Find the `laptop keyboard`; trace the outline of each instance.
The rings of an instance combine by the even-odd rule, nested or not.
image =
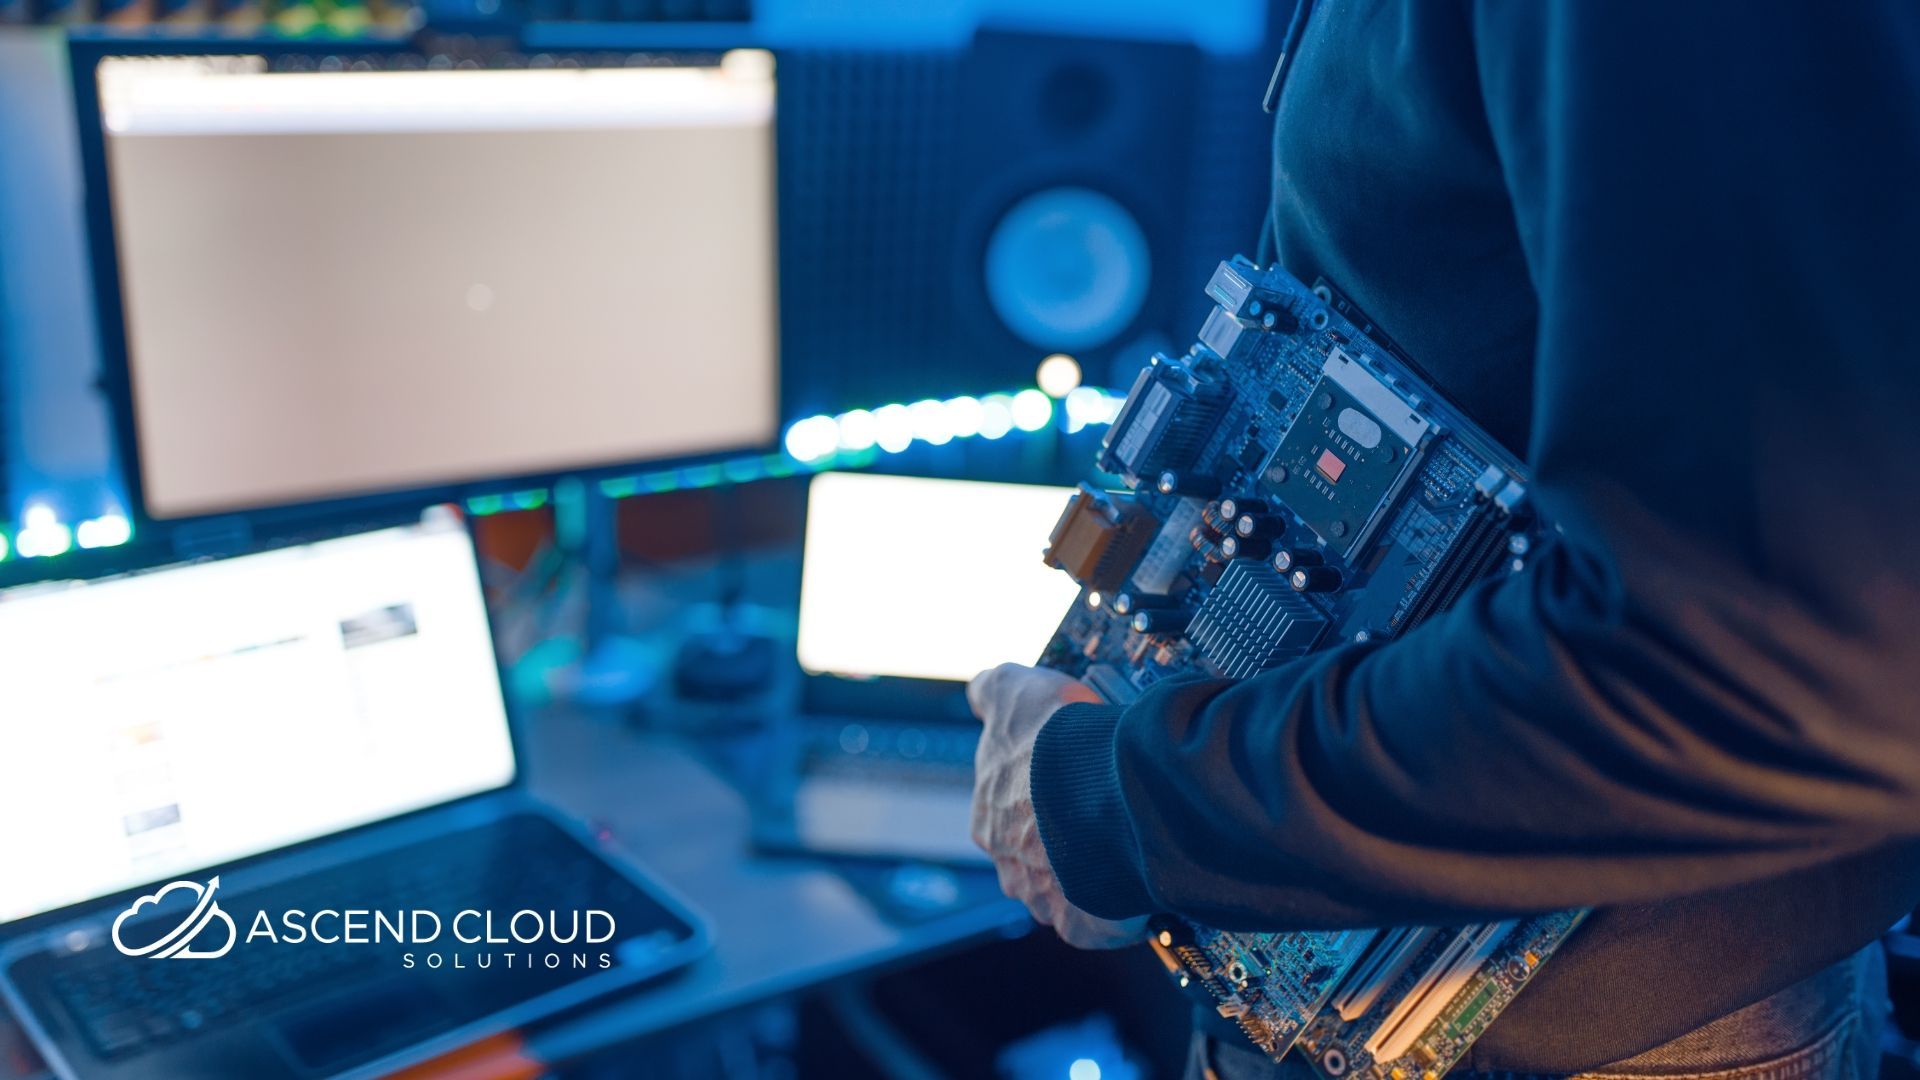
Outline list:
[[[241,1011],[271,1006],[295,989],[342,981],[356,974],[371,974],[379,961],[358,949],[272,949],[249,951],[239,965],[132,961],[117,956],[68,962],[53,974],[51,988],[96,1054],[107,1059],[129,1055],[221,1025]]]
[[[921,725],[893,722],[856,721],[836,722],[816,720],[809,722],[803,772],[809,775],[888,784],[958,786],[971,788],[978,729],[956,725]]]
[[[647,895],[550,822],[526,814],[400,848],[250,892],[219,895],[220,904],[234,920],[240,937],[230,954],[211,962],[131,959],[101,948],[60,960],[52,970],[48,984],[91,1048],[104,1059],[124,1057],[197,1034],[362,980],[392,976],[402,970],[400,954],[412,950],[422,953],[455,946],[446,927],[437,941],[421,945],[394,943],[327,946],[314,943],[245,946],[246,935],[257,911],[267,911],[271,920],[287,909],[372,908],[384,911],[427,909],[449,918],[460,909],[492,910],[502,918],[523,907],[542,911],[598,908],[615,912],[660,911]],[[620,921],[620,940],[659,929],[660,923],[635,926]],[[525,998],[525,979],[508,988]],[[323,928],[329,936],[339,931],[337,918]]]

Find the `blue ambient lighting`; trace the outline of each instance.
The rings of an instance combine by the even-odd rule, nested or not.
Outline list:
[[[23,516],[23,523],[14,540],[15,549],[22,558],[37,558],[63,555],[73,547],[72,529],[59,521],[52,509],[43,504],[35,504],[27,507]]]

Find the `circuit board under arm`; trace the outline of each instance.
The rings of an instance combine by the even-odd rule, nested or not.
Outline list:
[[[1484,577],[1517,572],[1551,530],[1532,510],[1522,465],[1422,380],[1389,343],[1370,339],[1335,308],[1331,292],[1239,258],[1219,266],[1206,290],[1216,303],[1187,356],[1160,355],[1140,374],[1105,439],[1098,465],[1127,486],[1113,493],[1082,484],[1055,529],[1046,558],[1081,583],[1082,593],[1047,647],[1040,663],[1082,678],[1111,703],[1128,704],[1162,679],[1192,675],[1244,678],[1323,648],[1400,636],[1442,610]],[[1433,1079],[1452,1067],[1581,919],[1580,911],[1468,926],[1283,933],[1227,932],[1162,915],[1151,922],[1154,948],[1179,983],[1196,988],[1276,1061],[1297,1046],[1327,1078]]]

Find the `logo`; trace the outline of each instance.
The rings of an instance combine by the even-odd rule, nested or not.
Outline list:
[[[114,919],[111,932],[113,943],[120,952],[131,957],[149,957],[157,959],[204,959],[224,956],[234,946],[237,934],[235,924],[213,898],[220,880],[216,875],[204,886],[195,881],[185,880],[172,882],[154,893],[138,898],[131,907]],[[197,897],[192,910],[172,929],[150,943],[130,947],[122,940],[122,926],[128,919],[147,907],[158,904],[175,890],[184,890]],[[224,925],[225,941],[216,949],[208,952],[189,948],[215,920]]]
[[[397,952],[401,968],[504,969],[610,969],[616,955],[646,947],[646,938],[610,945],[618,935],[613,914],[605,910],[517,909],[510,913],[469,907],[447,917],[432,909],[340,907],[254,911],[243,941],[234,920],[214,899],[221,882],[217,875],[204,884],[180,879],[141,897],[112,921],[111,938],[116,949],[127,957],[161,959],[212,959],[227,956],[237,945],[278,947],[443,946],[439,948]],[[609,946],[606,950],[558,948],[568,946]]]

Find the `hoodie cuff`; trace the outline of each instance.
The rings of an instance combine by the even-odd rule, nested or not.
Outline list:
[[[1091,915],[1116,920],[1150,913],[1155,907],[1146,887],[1137,844],[1123,798],[1116,757],[1115,739],[1123,708],[1091,704],[1071,704],[1056,711],[1038,734],[1031,759],[1030,783],[1040,834],[1056,877],[1069,901]]]

